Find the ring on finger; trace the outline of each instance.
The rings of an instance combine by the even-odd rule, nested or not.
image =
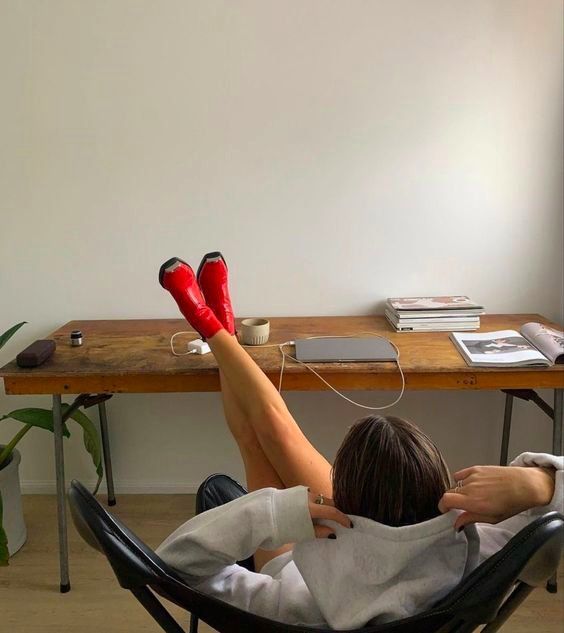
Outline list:
[[[464,483],[463,484],[463,480],[458,480],[456,481],[455,492],[459,492],[463,487]]]
[[[322,493],[319,493],[316,498],[314,502],[316,504],[320,505],[324,505],[325,501],[324,496]]]

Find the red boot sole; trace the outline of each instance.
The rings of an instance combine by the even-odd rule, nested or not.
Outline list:
[[[206,254],[203,257],[197,270],[196,277],[199,284],[200,273],[203,267],[207,262],[208,260],[220,258],[223,262],[227,269],[228,269],[225,259],[222,254],[222,253],[218,251],[214,251]]]
[[[190,268],[190,266],[183,260],[177,257],[173,257],[166,261],[162,264],[159,270],[159,282],[162,287],[166,289],[163,284],[163,280],[166,269],[175,263],[179,263],[179,262],[184,264]]]

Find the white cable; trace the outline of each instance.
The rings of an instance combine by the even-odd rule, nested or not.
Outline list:
[[[176,336],[180,335],[181,334],[196,334],[196,332],[192,331],[179,331],[172,335],[172,336],[170,340],[170,345],[172,354],[176,356],[180,356],[197,353],[196,350],[192,350],[185,352],[181,353],[177,353],[174,348],[173,342]]]
[[[306,363],[298,359],[284,351],[284,347],[295,343],[292,341],[287,341],[280,344],[260,345],[242,345],[242,347],[248,347],[256,349],[260,349],[278,347],[282,357],[279,379],[278,392],[281,393],[284,372],[286,360],[288,358],[305,367],[316,376],[331,390],[339,396],[351,404],[358,407],[369,410],[382,410],[390,408],[394,406],[400,401],[404,394],[405,390],[405,377],[400,362],[400,352],[398,347],[392,341],[381,335],[375,332],[366,331],[356,334],[365,334],[386,340],[392,345],[397,354],[396,363],[401,377],[402,383],[401,389],[399,395],[392,403],[377,407],[370,406],[359,403],[349,398],[340,392],[335,388],[315,370]],[[170,340],[171,351],[176,356],[180,356],[198,353],[195,349],[183,353],[179,353],[174,350],[173,340],[176,336],[182,334],[197,334],[193,331],[182,331],[174,334]],[[350,335],[329,335],[306,337],[306,339],[341,338],[351,338],[356,335],[352,334]]]
[[[382,410],[390,408],[396,405],[401,399],[405,391],[405,377],[399,360],[400,356],[400,352],[397,346],[391,341],[385,337],[374,332],[361,332],[361,334],[369,334],[373,336],[387,340],[394,348],[397,354],[396,363],[401,376],[402,384],[400,392],[397,398],[391,403],[383,406],[375,407],[361,404],[349,398],[340,392],[335,388],[316,371],[306,363],[301,361],[284,351],[284,347],[294,343],[290,341],[285,342],[279,345],[279,349],[282,356],[282,361],[280,373],[279,387],[278,391],[281,392],[281,389],[286,357],[304,366],[315,375],[328,387],[339,396],[350,403],[361,408],[371,410]],[[308,339],[331,338],[349,338],[354,335],[341,335],[339,336],[323,336],[307,337]]]
[[[279,345],[279,350],[282,356],[282,360],[281,365],[279,380],[278,392],[281,394],[283,375],[284,370],[285,366],[285,358],[286,356],[284,351],[283,350],[284,345],[286,345],[290,344],[290,342],[286,342]]]

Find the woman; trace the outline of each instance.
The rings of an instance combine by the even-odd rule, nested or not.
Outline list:
[[[163,263],[159,276],[160,284],[171,293],[188,322],[207,340],[218,364],[226,419],[242,455],[250,494],[195,517],[177,529],[156,551],[194,587],[246,610],[287,623],[330,626],[336,629],[356,628],[372,620],[384,622],[416,614],[443,597],[486,556],[499,549],[531,516],[522,514],[497,526],[483,525],[478,530],[471,522],[478,520],[494,522],[560,498],[555,489],[555,471],[558,467],[558,486],[562,486],[562,462],[548,456],[521,455],[514,468],[477,467],[456,474],[457,487],[451,491],[448,470],[436,446],[416,426],[397,418],[372,416],[359,421],[350,430],[338,452],[333,468],[305,437],[272,384],[237,341],[229,293],[227,265],[219,252],[205,255],[196,276],[187,264],[176,258]],[[256,574],[235,563],[254,554]]]

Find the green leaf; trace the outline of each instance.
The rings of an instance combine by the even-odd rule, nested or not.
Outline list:
[[[45,429],[53,432],[53,414],[51,410],[38,408],[25,408],[23,409],[18,409],[0,417],[0,421],[10,418],[32,426]],[[67,426],[63,423],[63,434],[66,438],[70,436]],[[65,408],[69,405],[63,405],[63,413]]]
[[[0,493],[0,566],[7,566],[9,557],[7,536],[2,526],[3,510],[2,501],[2,497]]]
[[[76,410],[70,417],[82,427],[83,431],[83,435],[84,445],[86,449],[91,456],[98,475],[98,480],[93,494],[96,494],[100,485],[103,475],[102,454],[100,438],[96,427],[87,415],[82,410]]]
[[[0,335],[0,350],[8,341],[23,325],[28,323],[24,321],[13,326],[6,331]]]
[[[84,443],[86,449],[91,456],[97,472],[98,479],[94,492],[94,495],[98,490],[103,474],[101,444],[98,432],[95,426],[85,413],[77,409],[70,417],[82,427]],[[53,415],[52,410],[36,408],[27,408],[13,411],[3,416],[0,416],[0,420],[11,418],[19,421],[25,424],[45,429],[53,432]],[[69,437],[70,433],[66,424],[67,423],[63,423],[63,436]],[[63,402],[61,409],[63,415],[67,412],[69,405]]]

